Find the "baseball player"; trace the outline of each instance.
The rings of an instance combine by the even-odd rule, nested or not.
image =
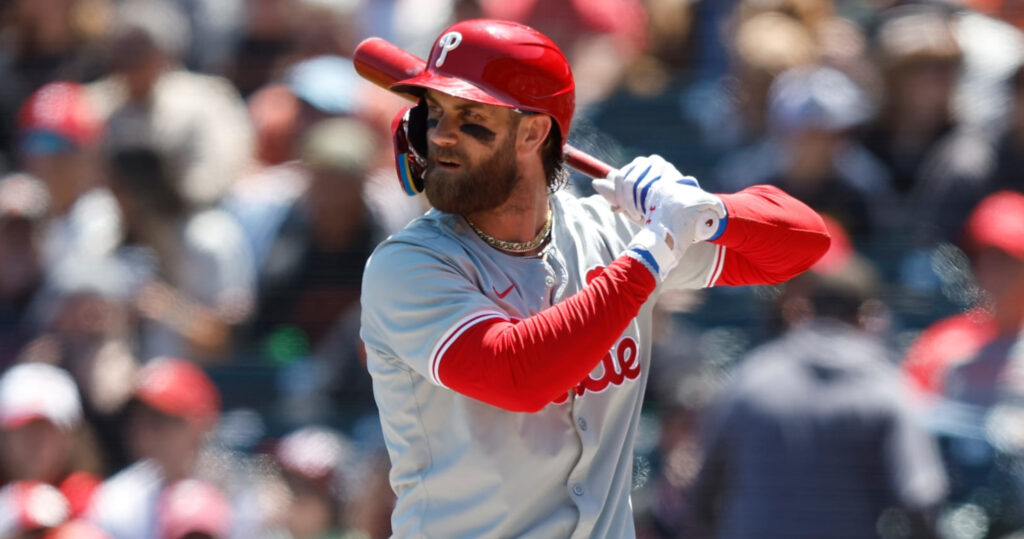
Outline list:
[[[565,180],[560,162],[574,107],[574,82],[567,60],[550,39],[528,27],[504,21],[472,20],[452,24],[434,43],[424,72],[391,88],[419,96],[418,104],[402,112],[393,124],[400,179],[410,194],[423,190],[434,208],[377,247],[366,267],[362,295],[362,335],[392,466],[390,481],[398,497],[391,524],[397,537],[530,537],[627,538],[635,535],[630,502],[634,440],[650,366],[651,312],[659,290],[781,282],[805,270],[826,251],[830,239],[818,214],[775,188],[756,186],[735,194],[713,195],[658,156],[642,157],[594,184],[600,195],[580,199],[556,189]]]

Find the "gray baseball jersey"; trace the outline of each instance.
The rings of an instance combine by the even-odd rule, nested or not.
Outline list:
[[[439,381],[437,361],[448,342],[476,322],[494,317],[509,320],[526,318],[580,291],[590,271],[608,264],[623,252],[637,228],[619,215],[599,196],[579,199],[563,192],[552,196],[553,223],[552,240],[539,257],[517,257],[504,254],[482,241],[461,217],[432,210],[381,244],[368,262],[363,283],[362,336],[392,467],[389,479],[398,497],[392,520],[395,537],[587,537],[627,538],[635,535],[630,502],[634,440],[650,363],[652,295],[599,365],[574,389],[536,413],[510,412],[457,393]],[[661,288],[699,288],[713,284],[721,270],[726,248],[701,242],[691,247]]]

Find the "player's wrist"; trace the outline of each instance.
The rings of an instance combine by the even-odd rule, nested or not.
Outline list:
[[[657,281],[661,282],[678,263],[680,253],[675,249],[674,240],[665,228],[656,222],[644,227],[633,237],[624,254],[639,261],[650,271]]]

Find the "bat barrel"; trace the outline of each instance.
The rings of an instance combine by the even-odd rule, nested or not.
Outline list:
[[[425,61],[381,38],[373,37],[364,40],[356,48],[353,58],[355,68],[358,74],[375,84],[388,90],[393,83],[419,74],[423,69]]]
[[[594,178],[604,178],[613,170],[612,166],[586,153],[567,144],[563,149],[563,153],[567,165],[588,176]]]

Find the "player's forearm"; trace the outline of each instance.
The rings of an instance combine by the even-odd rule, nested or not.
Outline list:
[[[539,313],[517,322],[491,319],[473,326],[461,334],[438,360],[439,379],[446,386],[460,393],[507,410],[532,412],[537,411],[564,394],[586,377],[614,344],[656,287],[656,281],[648,269],[638,261],[622,255],[577,294]]]
[[[830,244],[830,237],[820,215],[803,203],[773,186],[757,185],[736,193],[719,195],[725,204],[728,212],[728,223],[722,236],[712,242],[728,247],[724,270],[716,284],[730,285],[774,284],[788,280],[811,267],[827,250]]]

